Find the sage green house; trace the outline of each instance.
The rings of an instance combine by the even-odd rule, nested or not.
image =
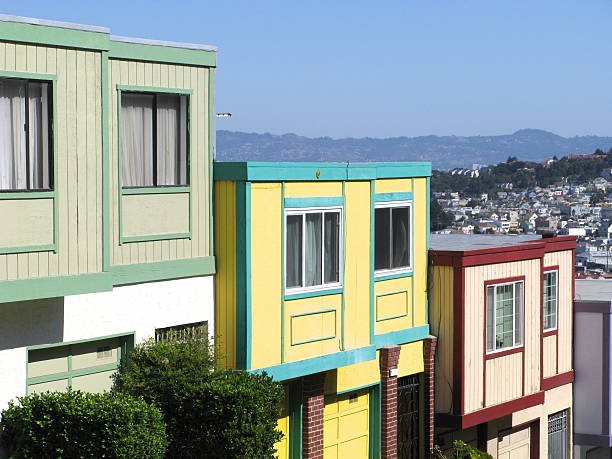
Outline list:
[[[212,161],[214,154],[214,101],[216,49],[209,46],[111,36],[108,28],[0,15],[0,250],[0,410],[14,397],[38,390],[72,388],[105,390],[122,354],[135,342],[173,332],[200,333],[213,328],[213,276],[215,268],[212,225]]]

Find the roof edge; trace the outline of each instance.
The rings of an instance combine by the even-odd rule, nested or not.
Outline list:
[[[110,28],[99,26],[88,25],[61,21],[42,19],[4,14],[0,14],[0,22],[12,22],[43,26],[60,28],[78,30],[99,33],[110,34]]]

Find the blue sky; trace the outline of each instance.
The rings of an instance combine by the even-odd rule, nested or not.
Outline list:
[[[0,5],[1,13],[85,23],[110,27],[113,34],[218,45],[217,111],[231,111],[234,117],[218,120],[218,128],[251,132],[294,133],[309,136],[354,137],[377,137],[430,135],[491,135],[509,133],[521,128],[541,128],[563,135],[612,135],[612,41],[610,35],[612,0],[414,0],[373,2],[360,0],[294,1],[132,1],[41,1],[21,0]]]

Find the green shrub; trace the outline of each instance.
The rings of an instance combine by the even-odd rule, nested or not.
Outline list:
[[[165,427],[160,410],[142,400],[124,394],[91,394],[78,391],[50,392],[31,395],[19,398],[17,403],[11,402],[8,408],[2,412],[0,423],[0,442],[11,458],[39,458],[48,457],[77,458],[148,458],[155,459],[164,457],[167,443]]]
[[[490,454],[481,451],[459,440],[453,441],[453,448],[448,455],[444,455],[438,446],[434,446],[434,452],[433,457],[436,459],[494,459]]]
[[[283,394],[282,387],[268,376],[236,371],[215,371],[214,354],[207,343],[195,340],[177,341],[149,342],[137,347],[130,360],[121,366],[115,381],[114,390],[142,397],[146,400],[158,404],[164,414],[170,443],[166,457],[201,458],[204,450],[208,458],[260,458],[273,457],[274,443],[280,439],[281,433],[275,430]]]

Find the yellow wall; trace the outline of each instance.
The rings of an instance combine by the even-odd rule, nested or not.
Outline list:
[[[320,197],[335,197],[342,196],[342,182],[335,181],[337,182],[289,182],[285,183],[285,190],[284,194],[286,198]]]

